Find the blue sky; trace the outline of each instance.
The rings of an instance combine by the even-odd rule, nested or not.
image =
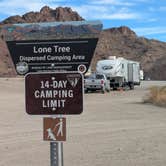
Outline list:
[[[41,7],[46,5],[52,7],[50,8],[55,8],[60,6],[65,7],[70,7],[74,10],[78,12],[81,16],[87,20],[100,20],[103,22],[104,28],[108,28],[115,27],[124,26],[124,25],[129,27],[137,33],[137,35],[146,37],[147,38],[160,40],[166,42],[166,0],[9,0],[0,0],[0,21],[10,16],[15,15],[21,15],[27,12],[32,11],[39,11]]]

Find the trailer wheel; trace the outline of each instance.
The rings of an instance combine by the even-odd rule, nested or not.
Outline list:
[[[129,85],[125,82],[123,85],[123,90],[125,91],[129,90]]]
[[[134,83],[130,83],[129,86],[131,91],[132,90],[134,89]]]
[[[85,89],[84,92],[87,93],[88,93],[88,89]]]
[[[104,94],[106,90],[104,89],[106,88],[102,88],[102,93]]]

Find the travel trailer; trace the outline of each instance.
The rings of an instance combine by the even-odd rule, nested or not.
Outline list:
[[[134,89],[134,85],[140,85],[140,66],[139,62],[128,60],[121,57],[117,58],[115,56],[113,57],[108,57],[110,58],[106,60],[102,60],[98,61],[96,68],[97,73],[101,73],[106,75],[107,79],[110,80],[110,86],[114,89],[118,89],[116,88],[122,87],[124,88],[129,87],[130,89]]]

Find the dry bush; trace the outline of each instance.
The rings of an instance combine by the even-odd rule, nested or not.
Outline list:
[[[149,92],[147,96],[145,97],[144,102],[145,103],[150,103],[160,106],[166,107],[166,86],[161,87],[157,86],[152,86],[154,87],[149,88]]]

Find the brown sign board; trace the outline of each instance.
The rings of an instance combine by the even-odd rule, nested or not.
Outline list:
[[[66,118],[43,118],[43,140],[48,141],[66,141]]]
[[[59,115],[80,114],[83,110],[83,77],[81,73],[77,72],[58,72],[56,73],[30,73],[25,76],[25,95],[26,111],[28,114],[35,115],[54,115],[58,114]]]

